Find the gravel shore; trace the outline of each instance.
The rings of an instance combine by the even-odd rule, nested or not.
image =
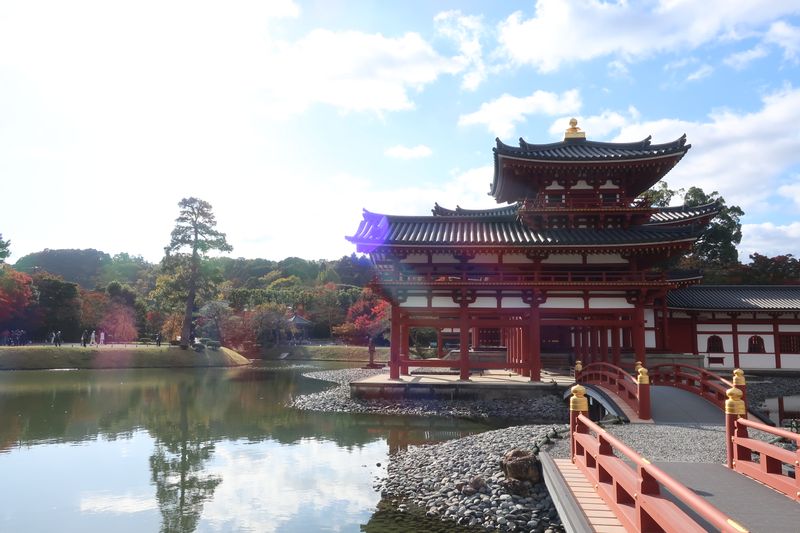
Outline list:
[[[304,376],[336,383],[338,386],[325,391],[296,397],[291,400],[289,406],[305,410],[333,412],[372,413],[404,415],[443,416],[477,419],[508,419],[520,422],[566,422],[568,415],[567,407],[556,395],[527,399],[482,400],[426,400],[354,399],[350,397],[349,382],[385,372],[385,370],[345,369],[304,373]]]

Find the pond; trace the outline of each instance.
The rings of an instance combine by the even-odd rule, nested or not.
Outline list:
[[[283,407],[290,396],[324,389],[328,384],[303,377],[301,373],[333,365],[320,363],[301,367],[280,365],[227,369],[156,369],[0,372],[0,502],[0,531],[50,532],[245,531],[269,532],[430,530],[412,517],[386,519],[385,511],[377,511],[381,498],[375,487],[392,453],[411,445],[445,440],[491,429],[487,424],[432,417],[405,417],[305,412]]]

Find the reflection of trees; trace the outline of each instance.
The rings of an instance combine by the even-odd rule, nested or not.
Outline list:
[[[190,404],[197,397],[193,387],[184,382],[179,385],[178,398],[178,422],[169,421],[162,425],[156,436],[157,441],[154,452],[150,459],[151,478],[156,487],[156,495],[162,516],[162,524],[161,531],[186,533],[194,531],[202,513],[203,504],[211,498],[216,488],[222,481],[221,477],[204,474],[204,463],[211,458],[214,448],[208,425],[193,417],[190,422]]]

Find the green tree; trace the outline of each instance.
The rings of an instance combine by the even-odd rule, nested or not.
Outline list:
[[[738,206],[727,206],[725,200],[717,191],[707,194],[701,189],[697,187],[690,187],[684,197],[685,205],[691,207],[716,202],[721,209],[709,225],[707,229],[696,242],[691,256],[697,263],[719,269],[733,267],[739,264],[737,247],[742,237],[740,218],[745,214]]]
[[[225,234],[215,229],[216,221],[211,204],[198,198],[191,197],[182,199],[179,203],[180,212],[171,235],[171,242],[165,249],[167,256],[186,249],[191,250],[188,281],[185,304],[184,319],[181,336],[181,347],[187,349],[191,334],[192,319],[195,303],[201,259],[211,250],[216,250],[225,252],[233,250],[231,246],[227,243]]]
[[[743,277],[742,282],[749,284],[800,284],[800,261],[791,254],[779,255],[771,258],[767,256],[756,253],[749,255],[751,261],[750,264],[743,267]]]
[[[647,199],[653,207],[665,207],[669,206],[673,197],[684,193],[684,189],[674,190],[670,189],[667,183],[662,180],[657,183],[650,189],[641,194],[640,196]]]
[[[0,234],[0,263],[3,263],[6,258],[10,255],[10,240],[2,241],[2,234]]]

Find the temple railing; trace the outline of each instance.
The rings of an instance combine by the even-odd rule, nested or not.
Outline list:
[[[739,533],[747,530],[741,526],[688,488],[664,472],[586,417],[588,403],[584,395],[586,390],[580,385],[575,385],[570,403],[571,454],[573,462],[584,474],[627,531],[667,532],[671,533],[702,532],[708,530],[682,509],[687,509],[698,516],[714,529],[727,533]],[[678,503],[674,503],[662,494],[662,488],[669,492]]]
[[[662,272],[619,272],[603,271],[599,272],[541,271],[526,273],[512,273],[500,271],[499,272],[485,273],[465,272],[458,274],[423,273],[423,274],[398,272],[394,280],[389,275],[381,281],[386,282],[396,281],[422,283],[429,285],[433,285],[440,282],[484,282],[508,283],[591,283],[630,282],[638,283],[642,282],[667,281],[667,276]]]
[[[736,387],[727,390],[728,400],[725,401],[727,458],[728,467],[768,486],[795,500],[800,502],[800,480],[797,475],[797,469],[800,465],[800,434],[771,426],[744,418],[746,404],[741,400],[742,392]],[[766,433],[784,440],[794,445],[795,450],[789,450],[766,441],[750,438],[748,434],[748,428]]]
[[[651,419],[650,383],[647,369],[637,365],[637,377],[633,377],[624,369],[609,363],[601,362],[591,363],[584,367],[579,360],[575,367],[575,378],[578,383],[599,385],[609,390],[618,396],[636,412],[640,419],[647,420]]]
[[[555,200],[551,197],[555,195],[543,194],[533,199],[529,199],[525,200],[520,208],[521,211],[545,209],[550,208],[562,210],[565,209],[589,209],[608,210],[609,208],[624,209],[645,209],[652,210],[651,203],[645,198],[639,198],[623,197],[611,200],[607,198],[603,198],[602,194],[580,195],[576,196],[570,195],[561,195],[561,200]]]
[[[735,385],[745,391],[744,375],[742,371],[738,369],[734,372],[734,382],[729,381],[714,373],[701,368],[689,365],[674,363],[653,365],[649,370],[651,385],[663,385],[676,387],[696,394],[713,403],[723,410],[725,406],[727,389]]]

